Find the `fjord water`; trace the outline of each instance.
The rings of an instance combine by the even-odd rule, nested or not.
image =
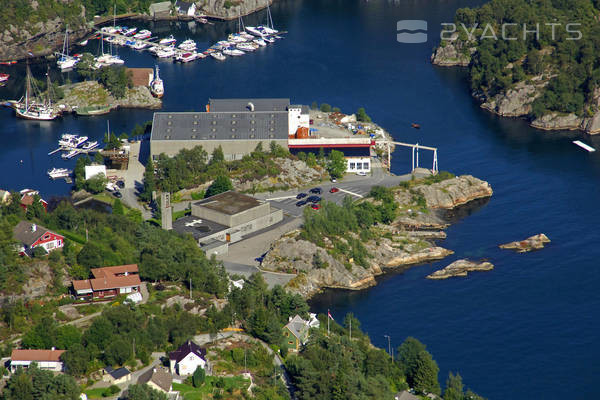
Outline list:
[[[327,102],[349,113],[364,105],[373,119],[390,131],[397,140],[439,147],[439,168],[459,174],[472,174],[491,183],[495,194],[487,204],[448,229],[448,239],[440,244],[457,252],[446,260],[383,276],[376,287],[359,292],[329,291],[313,300],[312,307],[321,313],[329,309],[339,322],[347,311],[355,314],[376,345],[387,348],[386,334],[391,335],[393,347],[411,335],[425,343],[439,364],[442,383],[450,370],[460,372],[469,388],[491,399],[595,398],[600,352],[598,313],[600,305],[599,240],[600,156],[582,151],[571,143],[577,133],[548,133],[531,130],[524,121],[501,119],[481,110],[470,95],[464,70],[436,68],[429,63],[431,48],[437,44],[440,23],[451,20],[456,8],[481,4],[476,1],[381,1],[280,0],[271,8],[277,28],[289,31],[286,39],[252,54],[218,63],[210,58],[186,65],[154,60],[150,55],[119,47],[119,53],[131,67],[150,67],[158,63],[166,88],[163,111],[203,110],[209,97],[290,97],[295,103]],[[47,180],[46,169],[74,164],[46,154],[55,147],[60,134],[69,131],[101,139],[109,118],[113,132],[130,132],[134,125],[152,119],[151,110],[120,110],[104,117],[65,117],[56,122],[42,123],[15,120],[12,110],[0,111],[0,188],[17,190],[26,187],[39,188],[46,197],[68,194],[68,185]],[[135,23],[163,36],[173,33],[180,41],[190,36],[205,48],[235,29],[235,22],[203,26],[184,23]],[[487,258],[497,266],[493,271],[445,281],[428,281],[425,276],[457,258]],[[401,44],[396,41],[396,21],[404,19],[428,20],[429,42],[421,44]],[[545,250],[528,254],[516,254],[499,250],[496,245],[541,232],[546,233],[553,241]],[[21,92],[23,67],[1,69],[17,78],[0,91],[0,98],[12,98]],[[410,169],[410,152],[400,149],[394,154],[393,171],[401,175]],[[248,25],[265,20],[264,11],[245,18]],[[430,166],[431,155],[421,151],[421,165]],[[75,74],[61,74],[53,70],[52,77],[76,79]],[[600,139],[583,138],[587,143],[600,148]],[[98,41],[90,41],[86,49],[95,52]],[[410,129],[411,122],[421,123],[421,130]],[[33,65],[38,78],[45,67]]]

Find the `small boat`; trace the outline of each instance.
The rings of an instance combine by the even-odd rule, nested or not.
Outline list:
[[[88,142],[84,144],[81,148],[84,150],[88,151],[93,149],[99,146],[97,141],[91,141],[93,142]]]
[[[6,61],[0,62],[0,65],[12,65],[17,63],[17,61],[12,60],[10,61]]]
[[[137,39],[147,39],[151,37],[152,33],[152,32],[146,29],[144,29],[134,35],[133,37]]]
[[[184,63],[192,61],[198,58],[197,55],[197,53],[193,52],[187,52],[185,53],[177,54],[175,58],[175,61],[183,62]]]
[[[131,27],[133,28],[129,28],[122,32],[123,35],[128,36],[132,36],[136,33],[138,28],[136,27]]]
[[[209,53],[211,54],[209,55],[217,60],[222,61],[223,61],[226,59],[226,55],[225,57],[221,52],[217,51]]]
[[[578,140],[574,140],[576,141],[571,142],[589,152],[595,152],[596,150],[596,149]]]
[[[269,43],[273,43],[275,42],[275,38],[268,36],[266,36],[262,38],[263,41],[264,39],[264,41]]]
[[[88,140],[88,136],[82,136],[71,134],[63,134],[59,140],[58,145],[64,148],[71,148],[73,149],[78,147],[84,143]]]
[[[202,52],[204,53],[195,53],[197,54],[197,58],[199,59],[203,59],[207,57],[209,55],[205,53],[207,52]]]
[[[70,176],[72,172],[71,170],[64,168],[51,168],[53,169],[47,171],[48,176],[53,179],[64,178]]]
[[[152,94],[156,97],[161,98],[164,94],[164,85],[162,80],[159,76],[159,69],[157,65],[155,67],[155,73],[153,78],[150,84],[150,90]]]
[[[141,41],[137,41],[132,47],[132,48],[137,50],[141,50],[149,46],[148,43],[143,42]]]
[[[245,42],[249,41],[248,40],[246,37],[242,36],[238,33],[233,33],[228,36],[228,40],[238,43]]]
[[[60,156],[64,159],[67,160],[72,158],[78,155],[81,151],[77,149],[72,149],[66,153],[64,153]]]
[[[0,82],[4,82],[8,80],[10,76],[9,74],[4,73],[0,73]]]
[[[245,54],[245,52],[241,50],[234,48],[226,48],[222,50],[222,52],[224,55],[233,56],[241,56]]]
[[[420,129],[420,125],[416,123],[411,123],[411,127],[416,129]]]
[[[198,17],[197,16],[196,21],[201,23],[204,24],[208,23],[208,20],[206,18],[202,17]]]
[[[257,38],[257,39],[252,40],[252,42],[260,46],[261,47],[263,47],[267,45],[267,43],[262,39]]]
[[[137,42],[134,40],[127,40],[125,43],[125,45],[129,47],[133,47]]]
[[[173,47],[165,47],[167,48],[160,49],[157,51],[156,52],[156,56],[160,58],[166,58],[173,57],[176,53],[175,48]]]
[[[86,46],[88,43],[88,39],[85,40],[80,42],[79,45],[82,46]]]
[[[244,51],[255,51],[259,46],[255,44],[251,43],[238,43],[236,46],[237,49]]]
[[[176,39],[175,39],[172,34],[170,37],[164,38],[159,41],[159,44],[163,45],[167,45],[176,43]]]

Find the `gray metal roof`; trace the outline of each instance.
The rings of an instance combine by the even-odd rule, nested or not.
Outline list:
[[[251,196],[241,193],[233,191],[226,191],[198,201],[193,204],[195,205],[210,209],[226,215],[234,215],[259,206],[264,203]]]
[[[169,1],[166,1],[162,2],[152,3],[149,7],[150,12],[151,14],[155,13],[162,12],[170,11],[171,7],[171,2]]]
[[[154,114],[151,136],[151,140],[195,140],[199,141],[208,140],[265,140],[288,139],[288,112],[274,111],[271,112],[177,112],[173,113],[159,112]]]
[[[186,216],[173,221],[173,230],[180,233],[190,233],[197,240],[228,229],[228,227],[209,220],[204,219],[194,216]]]
[[[19,241],[28,246],[30,246],[46,233],[50,231],[49,230],[39,225],[31,223],[27,221],[20,221],[13,229],[13,235],[15,239]],[[33,231],[33,226],[35,225],[36,227],[35,231]]]
[[[308,331],[309,329],[307,321],[303,320],[298,314],[292,320],[284,326],[289,329],[292,334],[302,342],[306,340],[308,336]]]
[[[210,110],[211,112],[248,111],[286,111],[290,104],[290,98],[239,98],[237,99],[209,99]],[[254,110],[251,109],[253,105]]]

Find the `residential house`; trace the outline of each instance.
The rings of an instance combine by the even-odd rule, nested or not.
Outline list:
[[[117,385],[123,383],[131,381],[132,376],[130,372],[127,368],[123,367],[116,369],[115,370],[112,366],[108,366],[104,368],[104,373],[102,379],[105,383],[106,382]]]
[[[188,341],[174,351],[169,353],[170,365],[170,369],[171,373],[184,376],[193,374],[198,366],[206,370],[206,349],[200,347],[193,342],[188,340]]]
[[[0,189],[0,205],[4,204],[8,204],[10,200],[11,195],[9,191],[4,190]]]
[[[401,392],[400,392],[395,395],[394,400],[418,400],[421,398],[405,390]]]
[[[160,2],[154,3],[149,6],[149,13],[152,18],[157,19],[155,18],[167,17],[171,15],[171,11],[172,5],[170,1],[163,1],[165,2]]]
[[[53,348],[49,350],[35,349],[18,349],[12,350],[10,361],[10,371],[15,372],[19,367],[28,368],[31,363],[37,363],[38,368],[55,372],[62,372],[64,368],[63,362],[60,359],[65,350],[57,350]]]
[[[289,323],[285,325],[283,329],[283,334],[285,338],[285,345],[289,351],[298,351],[301,345],[303,345],[307,342],[309,335],[310,326],[310,322],[303,319],[298,315],[297,315],[292,318],[290,317]]]
[[[48,252],[64,247],[64,237],[45,228],[34,223],[26,221],[20,221],[13,229],[13,235],[16,240],[20,242],[18,249],[20,255],[26,255],[30,256],[34,248],[38,247],[42,247]]]
[[[93,279],[77,280],[72,281],[74,292],[78,298],[86,298],[98,299],[114,297],[120,294],[128,294],[140,291],[141,282],[138,273],[138,264],[115,266],[91,269]]]
[[[39,191],[34,190],[30,189],[24,189],[20,191],[21,197],[20,206],[27,212],[27,208],[33,204],[35,200],[35,195],[39,196]],[[40,197],[39,201],[42,205],[47,212],[48,203]]]
[[[178,14],[181,15],[189,16],[193,17],[195,15],[196,11],[196,6],[195,2],[177,1],[176,0],[175,6]]]
[[[146,384],[152,388],[161,392],[168,394],[173,392],[172,388],[173,376],[164,368],[159,367],[155,367],[150,369],[145,373],[141,375],[138,379],[138,384]]]

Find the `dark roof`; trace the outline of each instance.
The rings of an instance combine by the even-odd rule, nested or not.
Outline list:
[[[34,243],[47,232],[49,232],[49,230],[41,226],[25,221],[21,221],[13,228],[13,234],[15,239],[28,246],[30,246]],[[33,229],[34,224],[36,228],[34,233]]]
[[[111,366],[107,366],[106,368],[105,366],[105,371],[115,379],[119,379],[129,374],[130,374],[130,372],[127,368],[123,367],[120,368],[115,370]]]
[[[258,206],[264,203],[251,196],[233,191],[227,191],[196,202],[195,205],[210,209],[228,215],[234,215]]]
[[[173,113],[159,112],[154,114],[151,136],[151,140],[188,140],[192,141],[219,140],[259,140],[288,139],[288,113],[280,111],[266,112],[177,112]]]
[[[228,227],[209,220],[204,219],[194,216],[187,216],[173,221],[173,228],[176,232],[183,233],[190,233],[197,240],[203,237],[215,234],[216,233],[228,229]]]
[[[235,111],[239,112],[246,111],[287,111],[290,104],[290,98],[240,98],[236,99],[209,99],[210,112],[231,112]],[[253,105],[254,110],[251,109]]]
[[[189,340],[181,346],[175,351],[169,353],[169,360],[175,360],[176,363],[179,363],[183,359],[190,353],[193,353],[205,361],[206,350],[197,345],[193,342]]]

